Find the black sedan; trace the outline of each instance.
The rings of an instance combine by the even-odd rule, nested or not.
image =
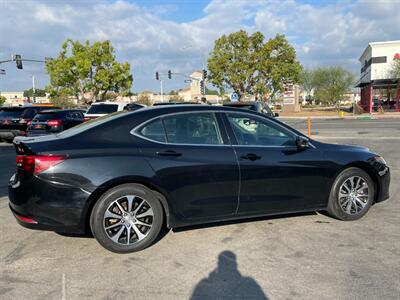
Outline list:
[[[62,131],[70,128],[80,124],[84,122],[84,114],[82,110],[72,109],[66,109],[64,110],[58,109],[54,110],[46,110],[36,114],[32,121],[29,124],[27,131],[27,136],[34,136],[52,134],[58,133]]]
[[[54,136],[16,138],[14,142],[17,153],[17,171],[10,180],[9,187],[10,208],[21,225],[31,228],[78,233],[90,230],[101,245],[112,251],[121,253],[141,250],[155,242],[163,224],[170,228],[202,223],[294,212],[325,210],[334,217],[343,220],[356,220],[366,214],[372,204],[383,201],[389,197],[390,171],[383,158],[363,147],[321,143],[310,139],[283,123],[260,113],[226,107],[215,107],[199,105],[177,105],[145,108],[129,113],[117,114],[101,118],[70,129]]]

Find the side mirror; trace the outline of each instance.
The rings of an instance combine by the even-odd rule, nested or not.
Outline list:
[[[298,136],[296,140],[296,145],[299,150],[304,150],[310,147],[309,140],[308,138],[302,136]]]
[[[279,117],[279,113],[276,113],[275,111],[274,116],[275,117]]]

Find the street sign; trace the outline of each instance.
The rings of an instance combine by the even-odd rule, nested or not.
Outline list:
[[[0,75],[6,75],[6,71],[4,69],[0,69]]]
[[[232,93],[230,97],[232,102],[234,102],[238,100],[238,98],[239,98],[237,93]]]

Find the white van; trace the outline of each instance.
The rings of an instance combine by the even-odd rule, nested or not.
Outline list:
[[[92,104],[85,114],[84,119],[86,121],[112,113],[119,111],[122,111],[126,105],[126,103],[115,102],[111,102],[105,101],[107,102],[96,102]]]

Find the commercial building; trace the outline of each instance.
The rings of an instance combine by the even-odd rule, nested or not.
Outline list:
[[[381,108],[387,111],[399,111],[399,102],[400,90],[397,83],[399,79],[393,78],[391,72],[395,60],[400,59],[400,41],[388,41],[384,42],[375,42],[369,43],[359,59],[361,66],[361,71],[360,78],[356,86],[361,89],[361,97],[360,104],[363,108],[365,112],[372,112]]]

